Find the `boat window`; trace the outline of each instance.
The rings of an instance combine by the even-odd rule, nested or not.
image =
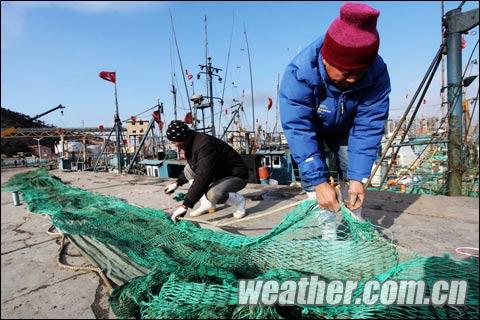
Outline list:
[[[281,165],[280,156],[273,156],[272,159],[272,167],[275,168],[281,168]]]
[[[264,156],[262,159],[262,165],[265,166],[270,167],[271,165],[271,156]]]

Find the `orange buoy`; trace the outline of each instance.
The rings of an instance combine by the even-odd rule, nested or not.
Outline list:
[[[269,179],[270,174],[269,171],[268,167],[264,166],[258,168],[258,172],[259,178],[260,180],[264,180]]]

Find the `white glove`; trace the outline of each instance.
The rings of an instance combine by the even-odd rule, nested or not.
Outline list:
[[[174,211],[172,217],[171,216],[172,221],[176,222],[177,221],[179,217],[183,217],[186,213],[187,212],[187,208],[186,208],[182,205]]]
[[[170,194],[174,192],[178,187],[178,184],[175,182],[167,186],[164,190],[164,191],[166,194]]]
[[[307,194],[307,198],[310,199],[316,200],[316,192],[314,191],[310,191],[312,192],[306,192]]]

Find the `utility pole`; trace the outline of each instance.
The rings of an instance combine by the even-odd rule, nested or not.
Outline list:
[[[39,162],[39,165],[41,165],[42,158],[41,151],[40,140],[44,139],[43,138],[43,137],[41,138],[35,138],[33,139],[37,140],[38,146]]]
[[[462,113],[462,58],[461,35],[479,24],[479,8],[462,13],[460,7],[446,13],[443,22],[445,27],[447,50],[447,65],[448,109],[452,111],[449,118],[448,143],[448,168],[447,187],[449,196],[462,196],[463,157],[462,140],[463,136]]]

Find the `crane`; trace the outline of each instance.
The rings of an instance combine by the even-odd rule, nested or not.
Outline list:
[[[31,117],[31,121],[34,121],[42,117],[43,116],[52,112],[59,109],[64,109],[65,107],[60,104],[58,106],[48,110],[48,111],[42,113],[37,115],[32,118]],[[1,131],[1,137],[5,137],[11,135],[16,132],[16,131],[18,128],[18,126],[13,126],[15,127],[10,127],[5,129]],[[61,111],[62,116],[63,115],[63,111]]]

